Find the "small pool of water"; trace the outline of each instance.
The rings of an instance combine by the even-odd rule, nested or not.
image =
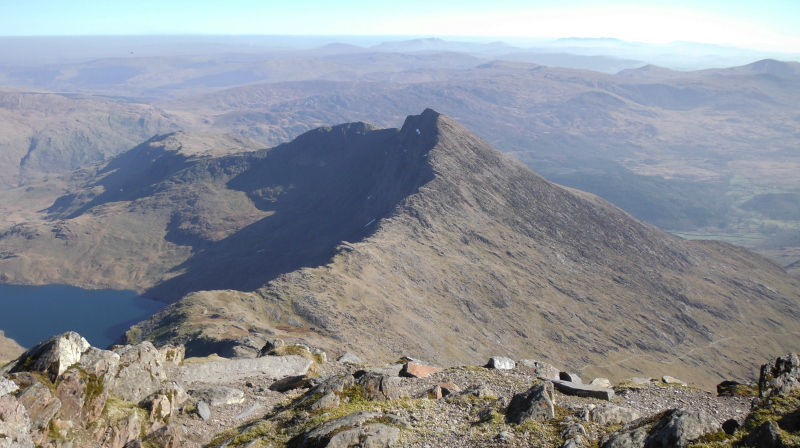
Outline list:
[[[29,348],[51,336],[69,331],[75,331],[82,335],[93,346],[106,349],[132,325],[143,320],[165,307],[165,303],[140,297],[135,291],[97,290],[87,290],[76,287],[61,285],[28,286],[6,285],[0,284],[0,330],[4,330],[6,336],[15,340],[24,347]]]

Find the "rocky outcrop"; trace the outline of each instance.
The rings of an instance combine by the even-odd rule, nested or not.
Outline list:
[[[613,405],[604,405],[602,406],[598,406],[590,410],[590,420],[600,425],[626,424],[638,419],[641,417],[641,413],[635,409]]]
[[[360,388],[365,399],[372,401],[383,401],[396,399],[400,397],[399,384],[399,378],[370,372],[368,372],[358,378],[357,383]]]
[[[118,396],[124,400],[137,403],[149,395],[159,390],[167,378],[164,369],[166,361],[165,353],[156,348],[150,342],[146,341],[136,345],[129,345],[116,349],[115,353],[119,355],[119,370],[113,383],[110,388],[111,393]]]
[[[0,435],[0,448],[33,448],[34,444],[32,436],[31,423],[25,406],[18,401],[14,396],[6,393],[0,393]]]
[[[542,382],[535,385],[523,393],[517,394],[513,397],[508,407],[506,415],[506,419],[509,423],[520,424],[528,420],[545,421],[552,419],[555,415],[553,399],[553,384],[550,382]]]
[[[298,448],[336,448],[363,447],[380,448],[394,446],[400,432],[399,428],[376,422],[385,418],[383,413],[364,411],[360,411],[319,425],[300,435],[292,444]]]
[[[710,415],[702,411],[694,411],[682,409],[673,409],[663,413],[658,419],[648,418],[642,418],[626,425],[614,434],[603,444],[603,448],[680,448],[688,446],[691,442],[706,434],[717,432],[721,429],[720,423]]]
[[[63,373],[71,366],[79,362],[83,353],[90,348],[90,344],[76,332],[68,332],[43,341],[24,353],[19,358],[0,369],[0,375],[24,371],[41,373],[48,375],[51,381],[55,381],[57,377]]]
[[[761,367],[759,381],[759,392],[761,397],[766,397],[788,393],[793,390],[800,387],[800,357],[795,353],[790,353],[789,355],[773,359],[769,362]]]

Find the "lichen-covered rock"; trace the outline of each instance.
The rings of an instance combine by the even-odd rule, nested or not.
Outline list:
[[[326,409],[331,409],[338,408],[341,402],[339,395],[334,392],[329,392],[320,398],[309,407],[309,410],[313,411],[317,410]]]
[[[55,382],[56,378],[63,373],[71,366],[79,362],[83,353],[90,348],[90,344],[76,332],[68,332],[50,338],[38,344],[24,353],[19,358],[0,369],[0,375],[17,372],[36,372],[48,375],[51,381]]]
[[[773,359],[761,367],[759,382],[759,393],[763,397],[785,394],[794,389],[800,387],[800,359],[796,353],[791,353],[786,356]]]
[[[214,387],[206,388],[190,391],[191,396],[199,400],[204,401],[211,406],[216,406],[242,403],[244,400],[244,392],[241,390],[226,386],[216,386]]]
[[[400,395],[399,383],[401,379],[392,376],[376,374],[371,372],[367,372],[358,379],[358,385],[361,387],[364,398],[370,401],[382,401],[398,399]]]
[[[107,432],[106,436],[103,441],[103,445],[112,448],[122,448],[127,446],[131,442],[138,439],[139,435],[141,434],[142,422],[137,412],[130,412],[127,416],[121,419],[111,426],[111,430]]]
[[[155,446],[163,448],[179,448],[182,442],[181,431],[171,425],[166,425],[155,430],[148,434],[146,438],[143,441],[146,446]]]
[[[83,424],[83,407],[86,397],[86,382],[78,368],[71,368],[58,377],[56,389],[56,397],[61,401],[61,408],[58,415],[61,420],[73,422],[71,423],[76,426]]]
[[[31,434],[31,425],[29,417],[25,407],[14,396],[7,394],[2,394],[0,397],[0,435],[0,448],[34,448],[34,443]]]
[[[119,366],[120,356],[116,353],[112,351],[99,349],[91,346],[82,356],[79,365],[80,368],[87,373],[99,377],[106,375],[113,378],[117,373]]]
[[[150,342],[146,341],[136,345],[130,345],[114,350],[120,356],[119,369],[115,381],[110,386],[110,393],[130,402],[137,403],[146,397],[160,390],[163,382],[167,380],[164,368],[165,360],[165,353],[157,349]]]
[[[609,405],[598,406],[590,411],[590,419],[597,424],[601,425],[626,424],[640,418],[641,414],[635,409],[613,405],[609,404]]]
[[[540,361],[523,359],[518,362],[518,366],[532,371],[537,376],[541,378],[552,379],[559,379],[559,370],[550,364]]]
[[[377,420],[385,417],[383,413],[364,411],[359,411],[331,421],[323,423],[313,428],[296,438],[292,444],[298,448],[337,448],[364,447],[379,448],[392,446],[396,441],[399,435],[399,429],[379,423],[372,423]]]
[[[183,362],[185,358],[185,346],[178,344],[180,345],[167,345],[159,348],[159,350],[163,355],[165,364],[171,364],[177,366]]]
[[[603,445],[603,448],[680,448],[688,446],[691,442],[706,434],[720,431],[720,423],[710,415],[703,411],[678,409],[672,409],[661,414],[661,418],[655,421],[651,418],[641,418],[626,425],[611,435]]]
[[[58,413],[61,408],[61,403],[55,395],[51,391],[49,387],[39,382],[35,382],[21,391],[17,396],[20,403],[24,405],[30,418],[31,428],[34,433],[41,433],[46,432],[51,419]]]
[[[555,417],[553,398],[553,384],[550,382],[542,382],[535,385],[526,391],[515,395],[510,402],[506,415],[507,423],[520,424],[528,420],[542,421],[546,421]]]
[[[783,442],[780,431],[780,429],[774,421],[767,421],[756,428],[748,435],[741,440],[736,446],[752,448],[783,448],[786,446]]]
[[[4,377],[0,377],[0,396],[3,396],[7,394],[15,392],[19,389],[18,385],[14,382]]]

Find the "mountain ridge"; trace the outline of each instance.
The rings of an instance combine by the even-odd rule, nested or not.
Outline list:
[[[302,338],[319,346],[355,350],[380,360],[404,352],[423,358],[436,356],[443,363],[458,363],[499,350],[518,356],[535,356],[579,370],[612,377],[629,368],[664,368],[703,384],[739,370],[751,355],[745,347],[768,338],[779,353],[796,344],[796,305],[800,298],[800,284],[777,266],[740,248],[721,243],[684,241],[640,222],[596,196],[554,185],[498,151],[448,117],[429,110],[408,118],[400,131],[381,131],[404,144],[384,146],[388,158],[408,158],[424,172],[430,167],[432,178],[418,177],[413,189],[386,214],[357,218],[358,226],[376,226],[368,235],[338,244],[327,262],[282,273],[254,292],[206,291],[193,293],[128,332],[128,343],[143,338],[163,343],[186,343],[191,354],[240,346],[242,340],[278,335]],[[218,317],[205,318],[202,309]],[[706,378],[696,376],[701,365]],[[336,127],[319,132],[338,132]]]

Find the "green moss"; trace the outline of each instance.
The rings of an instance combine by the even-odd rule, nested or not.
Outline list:
[[[102,394],[104,390],[104,374],[99,377],[93,374],[88,374],[81,370],[80,371],[82,376],[86,382],[86,394],[84,404],[87,405]]]
[[[762,424],[768,421],[777,421],[789,414],[800,410],[800,390],[784,396],[777,396],[764,399],[760,401],[755,410],[747,418],[743,426],[744,430],[751,431]]]

